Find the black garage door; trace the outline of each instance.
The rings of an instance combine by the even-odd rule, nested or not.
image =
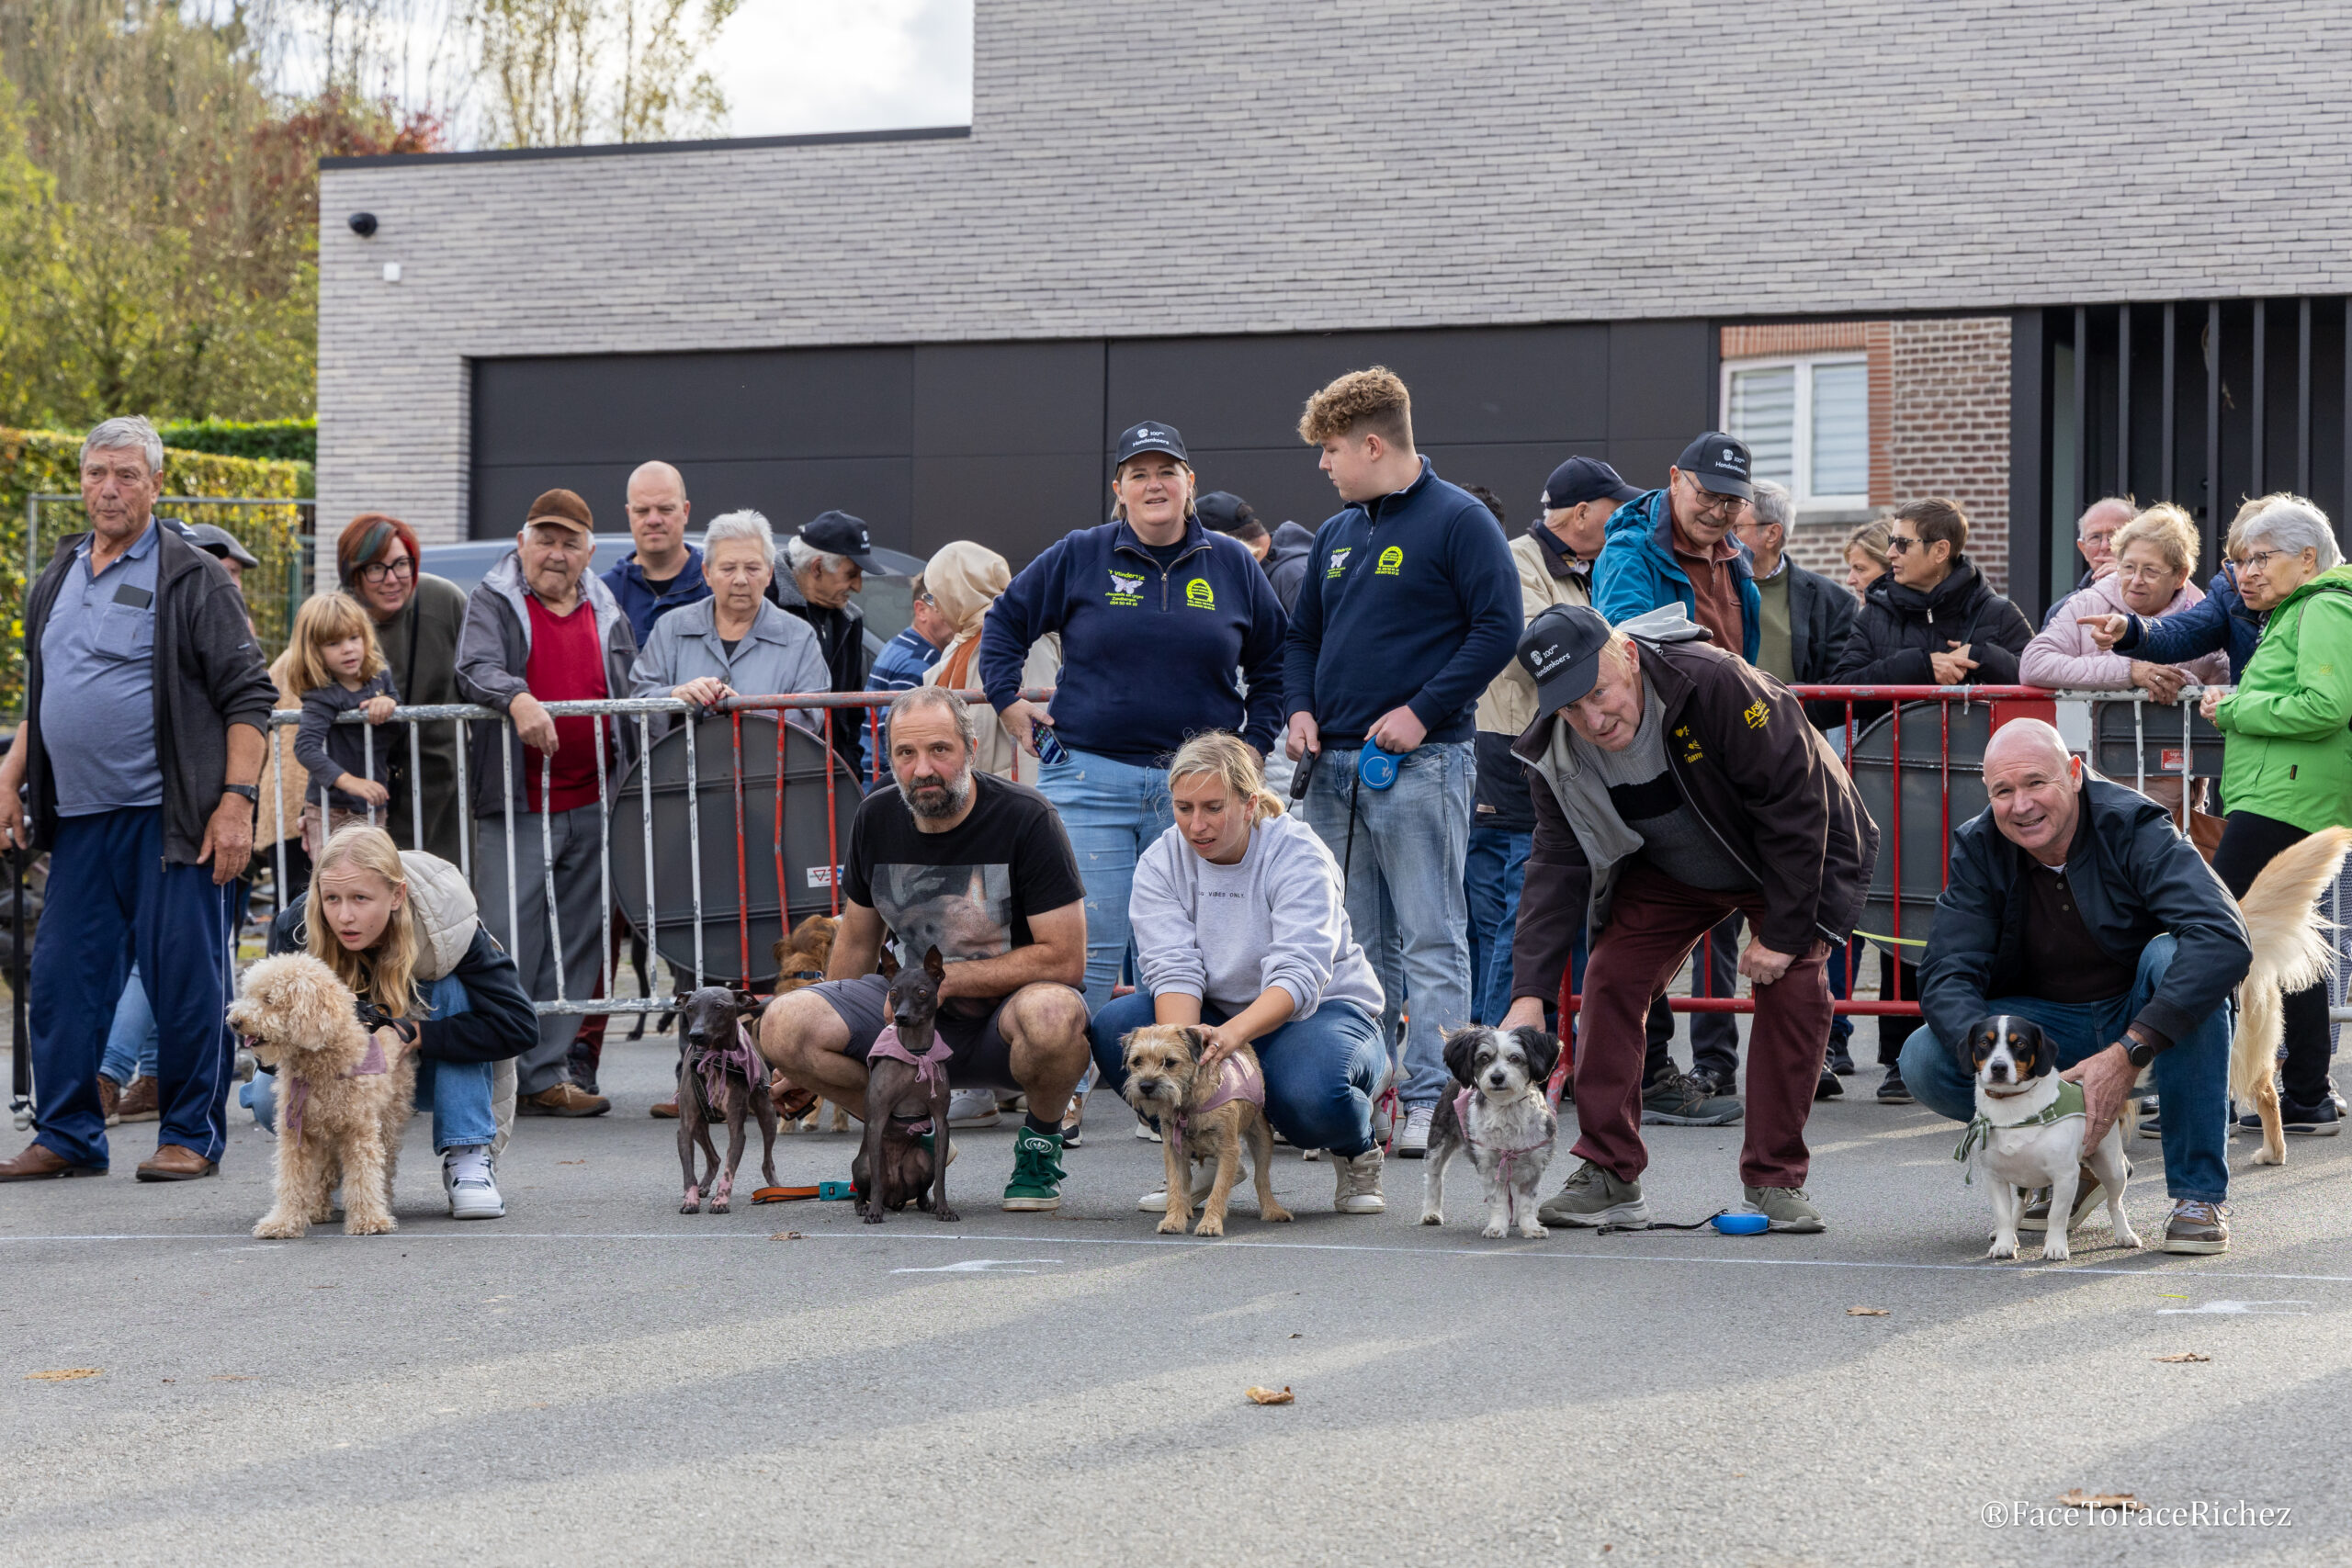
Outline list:
[[[471,532],[479,539],[511,535],[535,495],[558,484],[582,492],[604,530],[621,533],[627,474],[649,457],[674,462],[685,475],[698,521],[750,506],[786,529],[831,506],[865,517],[877,543],[922,556],[956,538],[978,539],[1021,564],[1058,536],[1107,515],[1107,456],[1118,430],[1148,417],[1182,431],[1206,488],[1237,491],[1271,522],[1320,523],[1337,502],[1295,427],[1304,399],[1336,374],[1380,362],[1394,367],[1413,389],[1418,441],[1447,479],[1486,484],[1505,498],[1515,527],[1532,517],[1544,475],[1570,452],[1607,457],[1638,485],[1659,484],[1679,446],[1713,419],[1715,333],[1703,321],[1679,321],[1363,333],[931,345],[481,360],[474,363]]]

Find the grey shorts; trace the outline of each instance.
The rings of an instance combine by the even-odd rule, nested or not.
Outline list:
[[[987,1088],[1009,1090],[1021,1089],[1011,1072],[1010,1047],[999,1029],[1004,1004],[1001,999],[983,1016],[954,1014],[943,1008],[936,1020],[937,1033],[951,1048],[947,1077],[952,1088]],[[822,998],[847,1027],[850,1038],[846,1055],[863,1064],[888,1019],[888,981],[879,973],[847,981],[823,982],[805,989]]]

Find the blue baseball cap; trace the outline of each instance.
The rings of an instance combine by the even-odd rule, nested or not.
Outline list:
[[[1547,480],[1540,502],[1546,511],[1572,507],[1592,500],[1609,499],[1621,503],[1635,499],[1644,492],[1624,481],[1613,468],[1603,461],[1585,457],[1572,457],[1557,466]]]
[[[1161,423],[1147,421],[1130,427],[1122,434],[1116,446],[1114,465],[1114,469],[1135,457],[1150,452],[1165,453],[1189,465],[1189,457],[1180,434],[1174,427]]]

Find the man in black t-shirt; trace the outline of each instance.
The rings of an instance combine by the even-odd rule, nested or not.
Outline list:
[[[936,687],[913,687],[893,700],[886,730],[897,787],[867,795],[853,826],[843,878],[842,911],[826,981],[776,999],[760,1030],[763,1055],[797,1085],[854,1110],[864,1106],[867,1055],[887,1021],[887,984],[876,969],[882,940],[897,939],[905,963],[919,963],[934,944],[946,963],[936,1031],[951,1049],[951,1086],[1019,1089],[1029,1100],[1002,1207],[1012,1212],[1057,1210],[1061,1122],[1068,1100],[1089,1060],[1083,984],[1086,952],[1084,892],[1069,840],[1052,807],[1036,792],[973,769],[976,729],[961,698]]]

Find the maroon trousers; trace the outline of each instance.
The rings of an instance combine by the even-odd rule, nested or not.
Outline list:
[[[1640,1130],[1646,1011],[1674,978],[1700,938],[1736,908],[1746,916],[1751,931],[1760,929],[1765,910],[1759,895],[1717,893],[1687,886],[1635,859],[1620,877],[1608,921],[1591,950],[1578,1023],[1573,1093],[1581,1133],[1572,1153],[1631,1181],[1648,1163]],[[1803,1133],[1818,1082],[1832,1010],[1825,976],[1826,952],[1800,953],[1781,981],[1754,988],[1757,1006],[1749,1039],[1741,1176],[1746,1184],[1761,1187],[1802,1187],[1810,1165]]]

